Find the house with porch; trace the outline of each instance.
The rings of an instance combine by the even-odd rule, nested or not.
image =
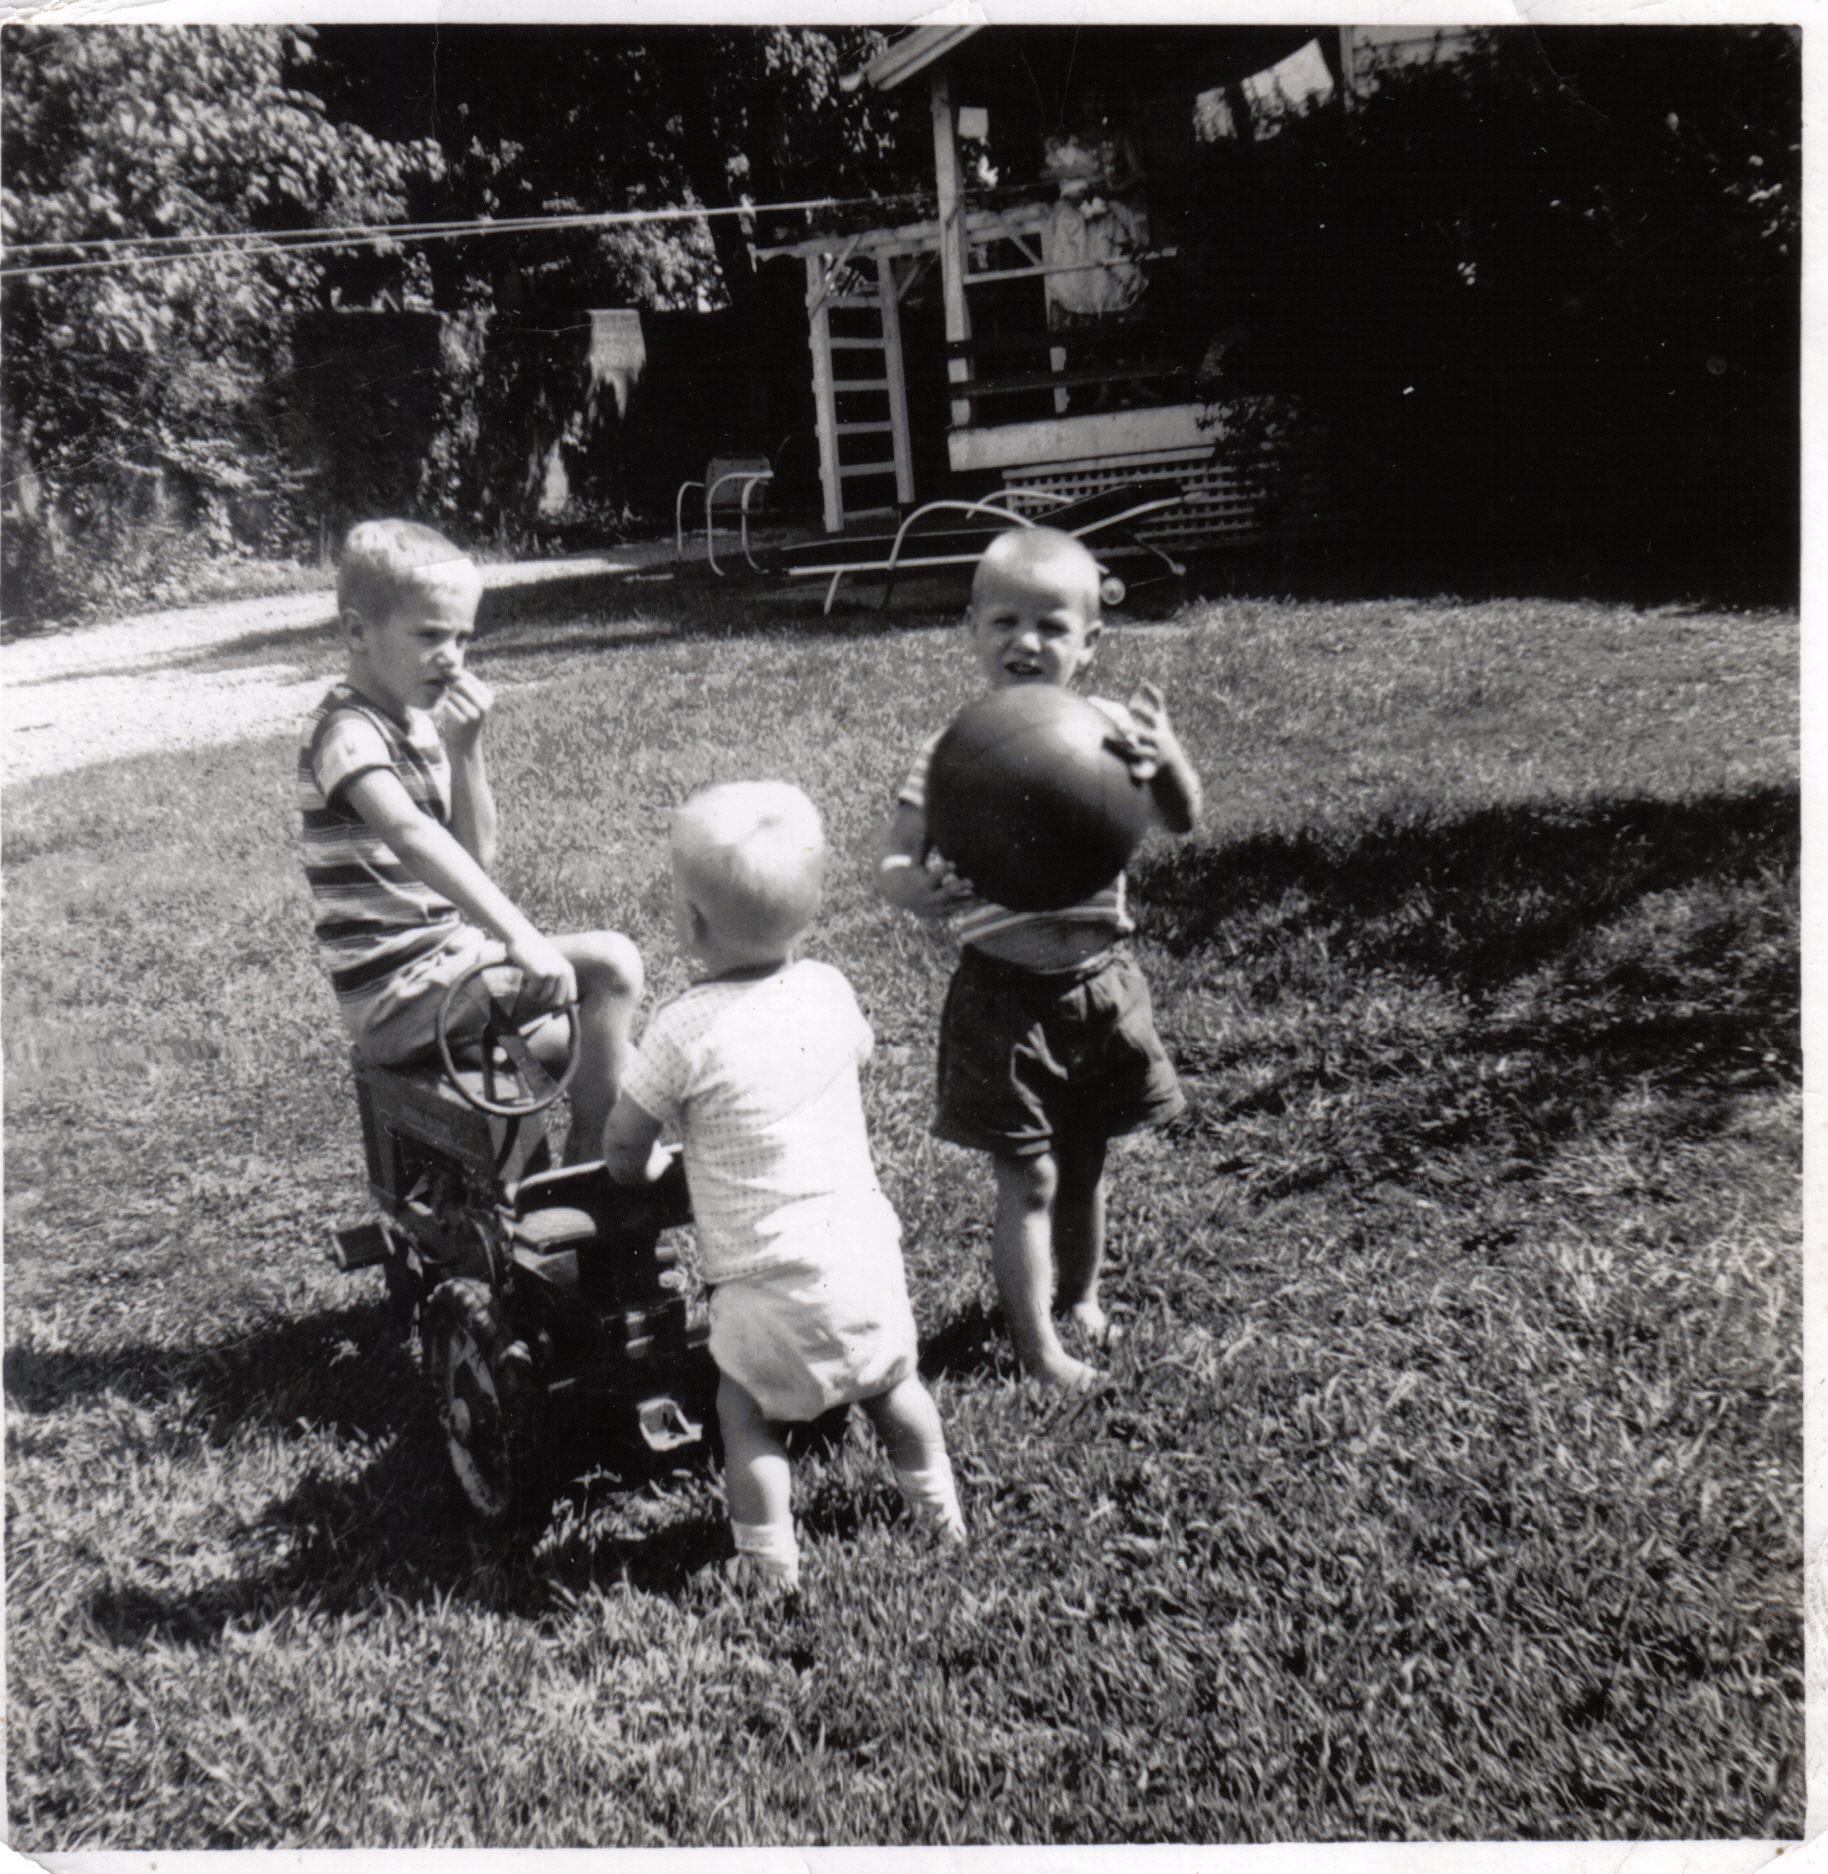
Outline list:
[[[1325,521],[1324,453],[1313,417],[1270,386],[1236,381],[1227,359],[1242,338],[1236,277],[1243,250],[1214,239],[1210,183],[1213,147],[1267,136],[1287,112],[1350,112],[1352,100],[1391,56],[1451,56],[1457,34],[1368,27],[994,27],[958,25],[911,28],[846,83],[885,90],[923,84],[930,104],[936,211],[927,219],[823,233],[756,251],[758,261],[803,267],[824,528],[838,534],[861,516],[1002,486],[1077,498],[1135,482],[1173,484],[1184,500],[1136,529],[1161,545],[1239,543]]]

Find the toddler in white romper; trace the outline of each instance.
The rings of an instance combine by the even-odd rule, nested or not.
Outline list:
[[[855,1401],[879,1429],[909,1507],[948,1540],[963,1540],[962,1519],[936,1406],[916,1373],[917,1342],[900,1253],[898,1220],[875,1178],[857,1077],[873,1040],[846,979],[833,967],[793,955],[818,906],[825,848],[817,811],[800,791],[779,783],[738,783],[698,794],[674,816],[672,850],[676,936],[708,973],[657,1012],[626,1071],[608,1135],[611,1173],[629,1181],[647,1174],[662,1130],[680,1135],[698,1235],[700,1273],[711,1289],[711,1351],[720,1371],[719,1408],[732,1527],[742,1565],[770,1586],[797,1586],[799,1555],[791,1518],[789,1467],[778,1428]]]

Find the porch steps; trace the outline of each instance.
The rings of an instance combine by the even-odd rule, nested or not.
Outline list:
[[[913,500],[912,460],[896,282],[889,256],[877,255],[873,267],[865,260],[808,254],[806,258],[808,311],[826,532],[842,532],[847,520]],[[847,439],[888,436],[888,456],[861,454]],[[845,352],[845,375],[839,376],[833,354]],[[843,315],[847,330],[832,331],[833,314]],[[851,487],[865,483],[853,499]]]

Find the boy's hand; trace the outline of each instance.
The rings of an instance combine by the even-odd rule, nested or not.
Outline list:
[[[1137,784],[1149,784],[1165,764],[1172,749],[1179,748],[1168,720],[1164,697],[1156,685],[1144,683],[1132,694],[1126,705],[1135,726],[1126,732],[1114,729],[1107,739],[1109,745],[1126,761]]]
[[[929,915],[943,915],[965,909],[981,901],[972,882],[962,877],[951,862],[936,847],[928,851],[920,869],[926,883],[929,902],[933,908]]]
[[[1135,731],[1129,736],[1113,737],[1113,744],[1124,757],[1139,783],[1149,783],[1163,769],[1185,764],[1185,756],[1170,720],[1162,692],[1154,684],[1144,683],[1129,698],[1126,706],[1135,723]]]
[[[913,850],[893,850],[881,860],[879,876],[884,892],[895,905],[923,920],[935,920],[979,902],[974,886],[959,875],[950,862],[937,849],[927,848],[923,858],[915,858]]]
[[[437,706],[439,729],[446,743],[457,752],[465,752],[474,747],[481,734],[494,701],[491,688],[466,668],[459,672],[445,691]]]
[[[577,1000],[577,987],[573,966],[548,939],[536,932],[506,945],[508,959],[522,971],[527,996],[535,1002],[556,1008]]]
[[[1132,695],[1126,704],[1134,725],[1128,733],[1114,734],[1109,742],[1126,761],[1136,782],[1151,787],[1159,817],[1168,830],[1178,835],[1188,833],[1198,819],[1202,803],[1201,785],[1171,724],[1162,692],[1153,684],[1144,683]]]

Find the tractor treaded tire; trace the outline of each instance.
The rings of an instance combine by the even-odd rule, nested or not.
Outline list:
[[[440,1283],[427,1302],[421,1327],[427,1370],[452,1485],[465,1512],[478,1525],[492,1531],[539,1529],[550,1511],[555,1489],[545,1446],[544,1386],[531,1363],[506,1358],[514,1339],[502,1323],[486,1283],[461,1276]]]

